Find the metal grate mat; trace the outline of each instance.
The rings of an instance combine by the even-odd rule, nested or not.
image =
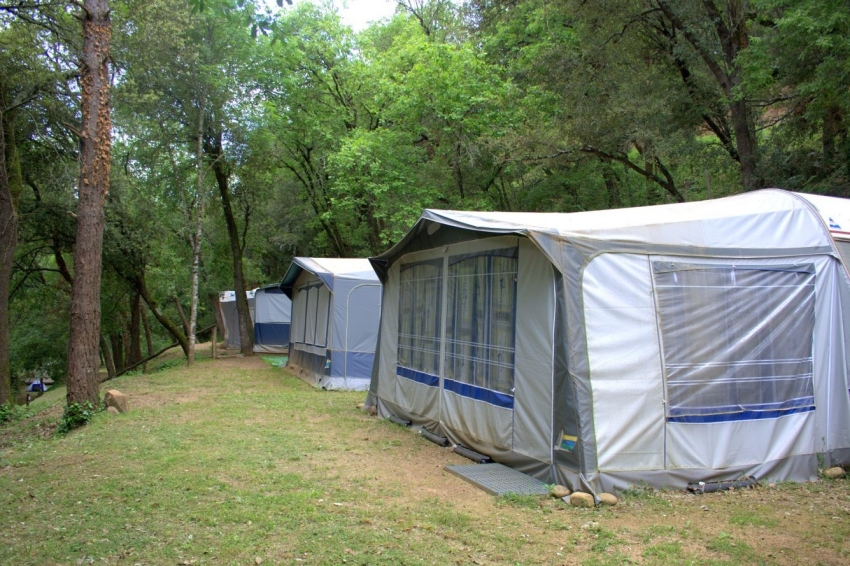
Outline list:
[[[445,467],[446,471],[463,479],[492,495],[500,496],[508,493],[526,495],[542,495],[548,493],[548,488],[544,483],[523,473],[498,463],[489,464],[451,465]]]

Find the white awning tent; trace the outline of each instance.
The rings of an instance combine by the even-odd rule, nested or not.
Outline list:
[[[369,385],[374,357],[381,306],[381,285],[368,259],[309,258],[295,257],[279,287],[292,299],[292,315],[289,366],[304,379],[316,386],[326,389],[367,390]]]
[[[224,325],[226,348],[232,348],[237,349],[241,348],[241,340],[239,322],[239,317],[237,308],[235,291],[224,291],[219,293],[219,308]],[[255,315],[254,311],[255,305],[255,290],[246,291],[249,307],[249,315],[253,320]]]
[[[291,321],[291,301],[276,284],[257,289],[255,293],[254,319],[254,352],[261,353],[284,354],[288,353]]]
[[[826,225],[806,197],[773,188],[712,201],[569,214],[426,211],[401,242],[371,261],[384,284],[379,344],[367,403],[383,417],[393,416],[549,482],[563,483],[575,489],[612,490],[639,484],[682,488],[687,482],[738,479],[808,480],[816,477],[819,457],[826,464],[850,461],[850,393],[848,389],[850,324],[850,281]]]

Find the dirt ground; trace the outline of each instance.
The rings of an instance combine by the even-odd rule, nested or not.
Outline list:
[[[599,536],[613,536],[615,543],[606,549],[620,560],[624,558],[640,564],[648,549],[668,544],[678,548],[681,556],[700,557],[706,561],[761,562],[780,564],[846,564],[850,556],[850,480],[824,480],[808,484],[770,484],[755,488],[700,495],[679,491],[639,491],[621,496],[618,506],[602,509],[576,509],[552,498],[542,498],[537,505],[550,516],[543,521],[561,521],[567,534],[561,541],[539,539],[538,544],[572,546],[572,552],[598,546]],[[541,529],[522,508],[496,504],[496,498],[446,471],[446,465],[471,463],[449,449],[416,439],[414,433],[399,429],[373,429],[329,471],[340,474],[343,479],[374,478],[374,485],[403,486],[403,498],[409,500],[439,499],[449,501],[460,511],[498,523],[505,521],[506,516],[526,530],[526,537],[538,538]],[[220,364],[242,369],[261,367],[261,359],[235,357],[221,360]],[[393,444],[392,460],[376,458],[375,442]],[[832,533],[830,545],[813,544],[823,533]],[[718,541],[715,545],[706,547],[706,540]]]

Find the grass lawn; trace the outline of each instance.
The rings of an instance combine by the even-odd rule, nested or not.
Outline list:
[[[61,388],[33,401],[31,417],[0,427],[0,564],[20,565],[71,564],[183,565],[196,564],[650,564],[847,564],[850,559],[850,480],[824,480],[810,484],[782,484],[708,495],[638,490],[624,494],[618,507],[578,510],[551,498],[490,496],[443,470],[445,465],[470,462],[393,424],[369,416],[355,407],[364,400],[364,393],[322,392],[259,358],[202,359],[189,371],[181,365],[146,375],[126,376],[103,385],[128,394],[131,412],[118,416],[100,412],[89,426],[61,437],[54,433],[65,401]]]

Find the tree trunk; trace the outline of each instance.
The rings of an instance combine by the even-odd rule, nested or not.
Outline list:
[[[713,27],[718,44],[710,47],[696,35],[693,27],[681,17],[672,7],[676,4],[661,0],[657,5],[674,27],[682,33],[691,47],[704,63],[714,77],[724,96],[728,107],[735,139],[735,146],[741,170],[743,189],[748,190],[758,189],[761,182],[757,173],[757,140],[753,127],[754,119],[747,100],[739,98],[740,94],[738,90],[743,81],[741,70],[737,60],[740,53],[748,47],[749,40],[744,3],[742,0],[730,0],[721,7],[713,0],[702,0],[702,4],[707,20]]]
[[[219,336],[223,339],[225,335],[224,328],[224,322],[221,313],[220,308],[220,304],[219,295],[216,293],[209,293],[208,297],[213,311],[216,323],[217,332]]]
[[[131,308],[132,310],[129,331],[128,352],[126,358],[126,365],[132,365],[142,360],[141,343],[141,296],[137,291],[133,299]]]
[[[100,292],[105,199],[108,193],[111,152],[110,84],[109,63],[110,18],[107,0],[84,0],[84,34],[81,73],[82,124],[80,130],[80,173],[78,186],[77,225],[74,255],[74,282],[72,288],[68,353],[67,404],[90,402],[97,407],[99,399],[99,359],[98,352],[100,332]]]
[[[124,343],[123,334],[110,334],[109,339],[111,347],[113,362],[117,371],[120,371],[124,369],[125,365],[123,350]]]
[[[737,152],[740,157],[740,163],[743,187],[745,191],[759,189],[761,182],[757,175],[756,152],[756,142],[746,101],[740,100],[730,104],[731,116]]]
[[[602,169],[602,174],[605,185],[606,185],[608,199],[607,207],[610,209],[622,207],[617,180],[613,174],[609,165],[605,164]]]
[[[10,337],[9,320],[9,300],[11,277],[17,242],[17,202],[22,186],[22,178],[19,159],[16,148],[12,114],[6,110],[5,85],[0,81],[0,405],[12,401],[11,384]]]
[[[181,320],[182,325],[185,333],[188,338],[190,330],[190,325],[188,320],[183,309],[182,305],[177,297],[174,297],[173,300],[175,304],[176,309]]]
[[[189,348],[188,339],[178,326],[160,311],[156,301],[152,297],[147,289],[145,280],[143,275],[138,275],[136,281],[137,287],[142,297],[150,309],[154,316],[160,323],[172,336],[179,343],[187,358]]]
[[[113,379],[116,375],[116,369],[109,342],[107,341],[105,336],[101,335],[100,340],[100,348],[104,361],[104,365],[106,366],[108,379]]]
[[[200,264],[203,206],[203,199],[204,161],[203,156],[204,109],[203,95],[199,105],[197,132],[196,159],[197,170],[196,177],[195,213],[195,221],[194,232],[190,238],[190,242],[192,246],[191,297],[189,323],[189,348],[188,365],[193,365],[195,358],[195,350],[198,307],[199,279],[199,268]]]
[[[153,344],[151,330],[149,322],[146,313],[145,309],[141,308],[141,303],[140,306],[140,318],[141,318],[145,334],[146,343],[147,347],[147,360],[153,353]],[[146,367],[147,363],[145,362],[143,365],[143,373],[146,372]]]
[[[229,185],[229,175],[225,161],[222,143],[222,133],[218,131],[204,141],[204,150],[212,159],[212,166],[218,187],[226,222],[230,243],[233,265],[234,289],[235,290],[240,331],[241,351],[244,356],[253,356],[253,325],[250,317],[243,271],[242,250],[239,237],[239,231],[232,210]]]

